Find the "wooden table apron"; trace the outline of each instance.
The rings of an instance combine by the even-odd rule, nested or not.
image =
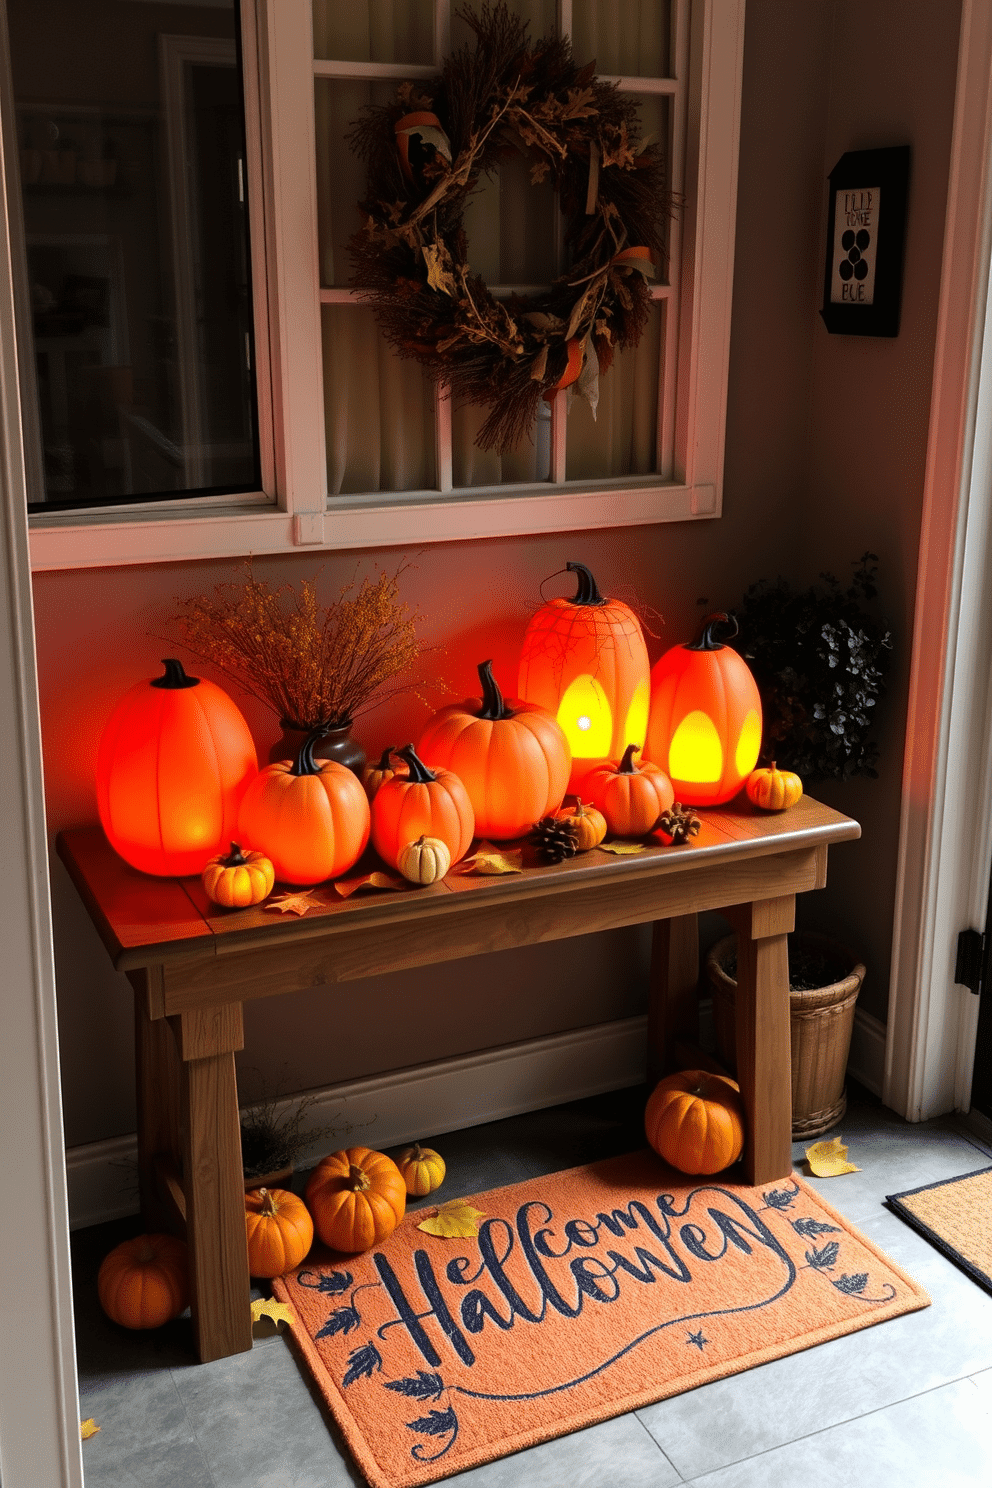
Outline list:
[[[144,1223],[185,1232],[190,1252],[193,1328],[203,1362],[250,1349],[249,1290],[235,1052],[243,1047],[243,1001],[467,956],[651,921],[653,934],[648,1033],[648,1070],[660,1072],[676,1039],[696,1043],[699,911],[720,909],[738,930],[736,1025],[738,1076],[748,1118],[743,1179],[756,1185],[783,1178],[791,1169],[791,1089],[787,935],[794,927],[795,895],[825,885],[828,843],[859,837],[859,824],[806,797],[795,809],[778,816],[759,816],[745,803],[704,813],[702,831],[691,845],[618,858],[597,849],[571,861],[503,877],[455,876],[424,889],[350,897],[291,920],[259,909],[223,913],[208,902],[197,879],[154,879],[131,870],[113,851],[98,826],[61,833],[56,846],[117,968],[126,973],[135,991],[139,1170]]]

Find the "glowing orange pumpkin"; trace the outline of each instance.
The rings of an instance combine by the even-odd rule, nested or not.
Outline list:
[[[475,817],[466,789],[459,777],[444,768],[432,770],[424,764],[412,746],[408,745],[398,752],[405,762],[404,773],[397,772],[381,784],[372,803],[371,814],[372,844],[387,865],[397,869],[401,855],[409,845],[425,837],[439,839],[450,852],[450,862],[457,862],[465,855],[474,835]]]
[[[270,859],[277,879],[292,884],[315,884],[338,876],[353,865],[369,842],[370,808],[362,783],[350,769],[332,760],[314,760],[313,749],[323,731],[316,730],[303,742],[295,761],[285,760],[266,766],[249,786],[241,805],[238,828],[246,841]]]
[[[668,773],[679,802],[701,806],[721,804],[736,795],[757,762],[762,736],[762,710],[758,689],[751,672],[737,652],[714,638],[717,627],[727,627],[728,640],[738,633],[736,621],[725,613],[708,616],[696,641],[669,649],[652,670],[650,716],[644,755]]]
[[[164,876],[200,873],[210,859],[226,848],[235,831],[240,801],[249,782],[257,773],[257,755],[248,726],[234,702],[222,689],[209,681],[186,675],[180,660],[164,659],[164,676],[136,684],[120,699],[102,733],[97,760],[97,803],[100,820],[110,843],[127,863],[145,873]]]
[[[554,598],[543,605],[533,616],[524,635],[517,686],[520,698],[546,708],[557,720],[569,742],[572,758],[569,790],[573,795],[589,770],[605,760],[619,761],[629,742],[640,749],[645,742],[650,698],[650,667],[641,624],[627,604],[602,597],[592,573],[583,564],[568,562],[565,568],[578,576],[578,590],[573,598]]]
[[[543,707],[512,699],[505,700],[492,674],[491,660],[478,665],[483,696],[441,709],[428,724],[418,744],[418,753],[429,767],[452,770],[463,782],[474,810],[476,835],[500,841],[525,835],[533,823],[560,808],[569,782],[570,754],[566,737],[554,718]]]

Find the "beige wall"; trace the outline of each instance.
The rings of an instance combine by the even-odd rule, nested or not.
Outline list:
[[[869,544],[882,555],[885,599],[894,616],[904,679],[919,518],[924,436],[939,252],[938,215],[911,214],[907,331],[897,342],[870,344],[826,337],[817,316],[825,172],[845,147],[891,140],[857,138],[877,117],[857,91],[838,89],[849,6],[824,0],[749,0],[724,515],[716,522],[597,533],[430,546],[411,554],[403,594],[425,613],[424,633],[445,647],[440,663],[459,694],[472,692],[475,662],[491,654],[499,676],[514,677],[517,648],[542,580],[571,558],[588,563],[605,592],[640,598],[665,616],[651,659],[692,631],[702,597],[713,607],[733,605],[751,580],[781,572],[801,580],[829,562],[839,569]],[[645,932],[632,931],[478,959],[247,1006],[244,1063],[291,1090],[635,1012],[644,1005]],[[173,649],[160,641],[177,598],[231,577],[236,565],[210,563],[37,575],[35,588],[49,830],[96,820],[92,775],[100,729],[117,697]],[[67,1142],[75,1144],[134,1129],[129,988],[112,970],[59,863],[53,874]],[[933,201],[943,190],[952,90],[953,41],[931,37],[931,5],[862,0],[855,8],[861,25],[873,18],[887,81],[877,113],[886,131],[910,130]],[[872,824],[863,843],[835,851],[831,886],[810,905],[810,919],[826,925],[837,914],[845,934],[868,945],[875,996],[886,984],[891,888],[878,919],[864,903],[867,883],[892,883],[905,686],[901,680],[886,721],[882,782],[832,794],[839,804]],[[362,565],[395,563],[396,552],[283,556],[256,562],[256,573],[281,583],[316,573],[328,598]],[[422,714],[416,705],[371,714],[359,731],[368,751],[416,734]],[[877,471],[868,484],[851,481],[848,377],[864,377],[862,433]],[[275,724],[257,705],[240,698],[263,754],[276,736]],[[917,91],[906,120],[884,112],[901,87]],[[910,403],[915,438],[891,426],[893,410]]]

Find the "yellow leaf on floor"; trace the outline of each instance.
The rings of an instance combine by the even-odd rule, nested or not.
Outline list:
[[[282,1303],[273,1298],[259,1298],[251,1302],[251,1318],[253,1324],[260,1322],[263,1316],[267,1316],[276,1326],[281,1320],[291,1324],[294,1317],[293,1308],[288,1304]]]
[[[820,1177],[840,1176],[847,1173],[861,1171],[857,1166],[847,1161],[848,1149],[839,1136],[830,1140],[815,1143],[806,1149],[806,1158],[813,1175]]]
[[[416,1228],[429,1234],[443,1238],[463,1238],[476,1236],[478,1232],[478,1222],[486,1216],[483,1211],[475,1210],[465,1199],[454,1199],[443,1204],[437,1209],[436,1214],[422,1221]]]
[[[86,1441],[102,1429],[96,1423],[94,1418],[88,1418],[80,1421],[80,1431],[81,1439]]]

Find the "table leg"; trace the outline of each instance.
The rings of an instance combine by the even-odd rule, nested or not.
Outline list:
[[[236,1003],[182,1014],[171,1017],[183,1063],[180,1087],[183,1169],[190,1268],[194,1336],[201,1361],[206,1362],[248,1350],[252,1347],[249,1302],[249,1280],[239,1120],[234,1051],[243,1047],[242,1005]]]
[[[676,1040],[696,1045],[699,1037],[698,1002],[699,947],[697,914],[692,913],[654,922],[653,929],[648,1018],[648,1080],[656,1080],[666,1069],[673,1067],[673,1046]]]
[[[150,1011],[154,994],[153,980],[156,968],[128,973],[135,992],[135,1051],[139,1190],[143,1221],[149,1231],[173,1228],[173,1215],[161,1201],[156,1174],[156,1159],[165,1155],[179,1168],[181,1158],[181,1145],[179,1111],[179,1058],[173,1031],[164,1017],[152,1017]]]
[[[743,1161],[745,1181],[758,1186],[787,1177],[791,1171],[791,1047],[787,935],[795,926],[795,895],[790,895],[725,910],[737,930],[736,1046],[738,1078],[745,1107],[747,1130]]]

